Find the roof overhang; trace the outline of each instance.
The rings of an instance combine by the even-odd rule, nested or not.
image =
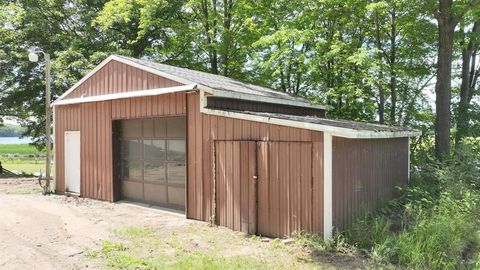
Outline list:
[[[200,96],[199,100],[200,104],[200,112],[206,114],[239,119],[258,122],[297,128],[324,132],[339,137],[354,139],[370,139],[391,138],[414,137],[420,136],[421,132],[416,130],[396,131],[383,131],[361,130],[313,123],[270,117],[249,114],[247,113],[236,112],[214,109],[206,108],[206,99],[204,91],[200,90]]]
[[[208,87],[180,77],[169,74],[147,66],[143,65],[137,63],[121,57],[115,55],[111,55],[103,61],[69,89],[65,92],[58,98],[53,102],[56,103],[61,100],[64,100],[66,96],[67,96],[87,80],[105,66],[112,61],[116,61],[139,69],[171,80],[185,85],[189,85],[196,84],[198,88],[203,90],[209,93],[213,93],[213,89]]]
[[[132,98],[139,97],[155,96],[165,94],[179,92],[184,92],[188,91],[197,90],[198,84],[189,84],[186,85],[171,87],[154,89],[135,91],[103,95],[75,98],[60,100],[57,99],[56,101],[52,103],[52,106],[76,104],[94,102],[98,102],[111,100]]]
[[[291,127],[324,132],[328,133],[334,136],[353,139],[371,139],[390,138],[413,137],[420,136],[422,132],[416,131],[382,131],[360,130],[312,123],[269,117],[255,115],[243,113],[219,110],[216,109],[202,108],[201,112],[206,114],[226,117],[245,120]]]

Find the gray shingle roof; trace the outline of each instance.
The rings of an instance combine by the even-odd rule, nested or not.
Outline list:
[[[222,109],[223,111],[227,111],[237,113],[246,114],[265,117],[272,118],[295,121],[307,123],[316,124],[335,127],[351,129],[359,131],[365,131],[388,132],[417,132],[419,131],[411,128],[395,126],[391,126],[372,123],[360,122],[345,120],[331,119],[323,118],[312,116],[306,116],[290,115],[278,113],[257,112],[249,111],[242,111],[228,110]]]
[[[309,104],[310,104],[309,100],[302,97],[295,96],[287,93],[278,91],[268,88],[248,83],[222,76],[199,71],[162,64],[151,61],[116,55],[116,56],[159,71],[202,85],[206,86],[213,89],[230,91],[245,94],[281,99]]]

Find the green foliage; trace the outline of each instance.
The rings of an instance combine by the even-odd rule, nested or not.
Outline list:
[[[417,166],[410,184],[399,191],[401,195],[398,199],[391,201],[381,214],[361,219],[345,234],[349,243],[363,249],[379,264],[392,264],[411,269],[456,269],[460,268],[475,269],[476,261],[480,252],[480,171],[478,149],[477,143],[456,152],[453,156],[441,162],[430,160],[426,157]]]
[[[353,0],[343,1],[270,0],[266,1],[229,0],[223,1],[201,0],[110,0],[88,1],[11,0],[0,3],[0,30],[0,102],[9,105],[0,107],[0,115],[12,115],[24,126],[37,145],[44,144],[44,103],[43,63],[28,63],[26,56],[26,48],[33,46],[52,54],[52,91],[55,99],[108,55],[115,53],[147,58],[164,63],[216,73],[267,86],[283,91],[307,97],[316,103],[326,103],[332,105],[330,116],[355,120],[378,121],[381,107],[385,112],[385,122],[413,126],[428,132],[433,123],[431,105],[425,90],[429,88],[434,71],[431,61],[435,58],[436,34],[430,11],[433,6],[411,0],[370,2]]]

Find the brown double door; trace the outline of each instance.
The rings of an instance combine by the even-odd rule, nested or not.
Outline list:
[[[308,142],[267,142],[245,141],[215,141],[215,199],[216,221],[218,225],[223,226],[250,234],[256,234],[273,237],[284,237],[289,236],[295,231],[311,229],[311,218],[312,208],[311,204],[312,188],[312,145]]]

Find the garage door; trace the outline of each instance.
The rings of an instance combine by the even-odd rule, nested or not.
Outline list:
[[[121,181],[121,192],[122,198],[181,210],[185,209],[186,155],[185,138],[185,117],[169,117],[165,118],[130,120],[123,120],[120,124],[120,149],[121,171],[120,175]]]

